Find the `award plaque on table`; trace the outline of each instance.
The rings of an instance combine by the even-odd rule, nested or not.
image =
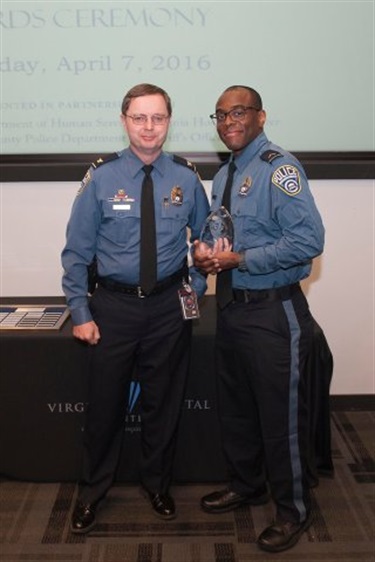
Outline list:
[[[0,309],[0,330],[60,330],[62,326],[69,316],[69,311],[66,305],[52,304],[47,305],[43,304],[38,305],[34,304],[1,304]]]

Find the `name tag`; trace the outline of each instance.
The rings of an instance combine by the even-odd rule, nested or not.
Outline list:
[[[113,210],[129,210],[131,209],[131,205],[129,204],[114,204],[113,206]]]

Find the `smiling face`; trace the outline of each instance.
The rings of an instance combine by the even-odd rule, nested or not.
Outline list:
[[[129,138],[129,144],[134,153],[146,164],[152,163],[160,154],[167,135],[170,121],[170,117],[164,97],[160,94],[153,94],[132,98],[126,111],[126,115],[121,114],[121,119],[125,130]],[[143,115],[147,117],[145,122],[139,124],[132,118]],[[158,122],[161,116],[165,118],[155,124],[155,116],[158,116]]]
[[[251,91],[241,87],[226,91],[221,95],[216,105],[216,114],[222,112],[226,114],[234,109],[242,110],[248,107],[240,120],[234,119],[231,115],[227,115],[223,122],[217,122],[217,130],[220,138],[223,142],[234,154],[238,154],[262,132],[266,119],[266,112],[262,109],[258,109],[258,101]]]

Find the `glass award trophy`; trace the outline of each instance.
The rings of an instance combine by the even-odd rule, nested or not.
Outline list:
[[[233,240],[233,234],[234,230],[231,215],[223,205],[218,210],[210,213],[205,222],[202,228],[200,236],[200,241],[208,246],[212,250],[216,247],[217,243],[220,239],[225,240],[232,248]]]

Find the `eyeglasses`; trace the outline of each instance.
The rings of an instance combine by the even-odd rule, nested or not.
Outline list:
[[[261,109],[251,106],[245,107],[238,107],[230,110],[226,112],[222,111],[218,111],[215,113],[209,116],[212,120],[214,124],[224,124],[228,115],[234,121],[244,121],[247,111],[252,110],[259,112]]]
[[[164,124],[170,117],[169,115],[164,115],[156,114],[149,116],[148,116],[144,114],[137,114],[133,115],[125,114],[125,116],[131,118],[134,124],[135,125],[140,126],[146,124],[149,118],[151,119],[152,124],[156,126],[160,126]]]

